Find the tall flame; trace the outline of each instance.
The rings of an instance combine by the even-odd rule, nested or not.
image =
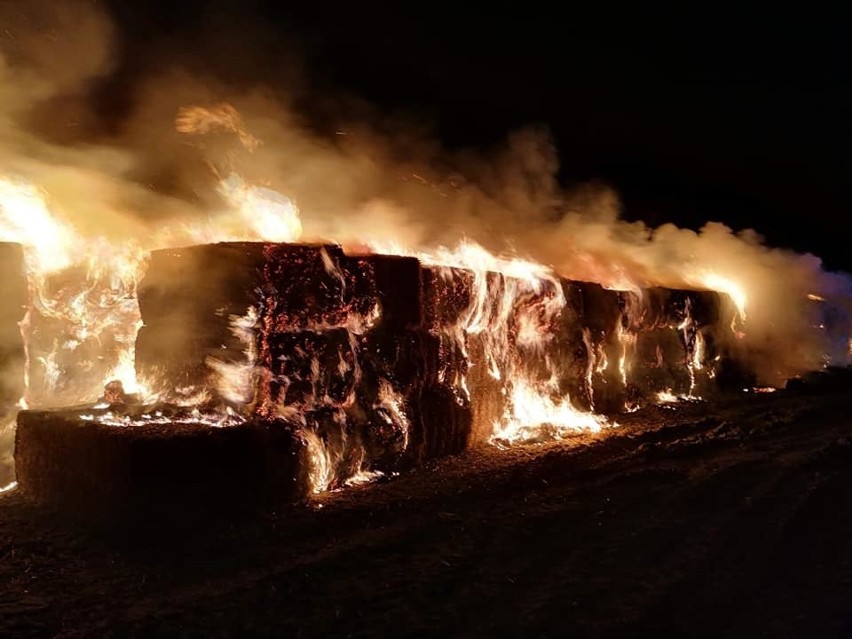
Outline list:
[[[745,321],[747,317],[746,310],[748,299],[747,293],[741,284],[731,278],[716,272],[707,271],[703,271],[688,279],[696,285],[707,290],[713,290],[722,292],[727,294],[735,304],[741,321]]]
[[[25,180],[0,177],[0,233],[4,238],[21,243],[25,251],[31,308],[21,324],[27,355],[27,387],[25,403],[31,405],[89,401],[98,398],[104,384],[103,376],[120,379],[131,392],[138,390],[135,378],[134,353],[136,334],[141,324],[136,297],[136,285],[145,269],[148,253],[132,242],[113,244],[101,238],[84,238],[73,227],[58,216],[48,203],[48,195]],[[62,278],[62,272],[73,267],[81,269],[83,277]],[[40,381],[37,388],[33,384],[37,377]],[[98,363],[108,366],[103,371]]]
[[[46,194],[34,185],[22,179],[17,179],[0,175],[0,236],[6,241],[18,242],[25,247],[28,272],[36,277],[67,268],[75,261],[75,248],[78,248],[79,237],[71,227],[57,219],[48,207]]]
[[[272,189],[249,185],[238,174],[233,174],[220,183],[218,190],[228,203],[238,211],[244,224],[252,231],[250,237],[254,238],[259,237],[272,242],[292,242],[300,237],[302,229],[297,208],[289,199]]]

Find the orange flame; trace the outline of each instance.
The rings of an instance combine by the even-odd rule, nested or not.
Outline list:
[[[79,246],[80,239],[71,227],[57,219],[49,209],[45,193],[35,186],[24,180],[0,176],[0,236],[6,241],[18,242],[25,247],[28,272],[38,276],[68,268],[75,260],[75,251]]]

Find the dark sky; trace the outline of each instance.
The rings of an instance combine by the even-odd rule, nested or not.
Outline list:
[[[287,3],[258,0],[169,3],[113,1],[112,6],[124,33],[124,83],[160,60],[150,52],[161,42],[191,50],[192,63],[227,76],[283,84],[293,81],[288,63],[297,51],[308,84],[302,104],[310,110],[313,96],[334,92],[360,96],[380,113],[397,114],[429,124],[446,146],[491,145],[522,125],[540,124],[549,128],[558,146],[564,183],[596,178],[613,184],[623,195],[626,216],[657,224],[669,221],[696,228],[707,220],[721,220],[736,229],[754,227],[772,244],[817,253],[833,268],[852,270],[852,259],[843,244],[852,229],[852,198],[845,186],[850,167],[852,101],[848,95],[852,57],[846,13],[809,3],[794,11],[729,8],[710,2],[688,9],[623,8],[560,3],[558,11],[542,3],[512,3],[477,9],[420,3],[390,9],[377,3]],[[210,47],[210,30],[228,34],[227,56]]]

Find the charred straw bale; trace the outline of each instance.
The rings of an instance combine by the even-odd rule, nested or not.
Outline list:
[[[724,339],[731,332],[730,327],[734,319],[734,308],[726,298],[717,292],[658,288],[644,289],[638,302],[629,312],[636,339],[630,384],[635,392],[646,397],[666,389],[677,395],[691,394],[705,396],[716,391],[717,384],[713,377],[719,368],[718,361],[724,356]]]
[[[217,427],[196,423],[176,423],[118,427],[81,419],[82,411],[23,411],[18,417],[16,444],[17,473],[20,490],[35,501],[88,520],[187,515],[215,516],[275,507],[295,501],[308,492],[307,478],[299,473],[304,468],[302,444],[289,425],[275,422],[251,423],[239,428]]]

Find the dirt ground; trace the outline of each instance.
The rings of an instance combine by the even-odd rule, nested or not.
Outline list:
[[[500,450],[488,446],[378,484],[350,489],[283,512],[248,521],[175,527],[159,521],[135,530],[86,529],[32,508],[15,492],[0,496],[0,637],[250,636],[586,636],[852,636],[852,387],[812,393],[751,395],[712,404],[686,403],[624,415],[618,428],[600,436]]]

